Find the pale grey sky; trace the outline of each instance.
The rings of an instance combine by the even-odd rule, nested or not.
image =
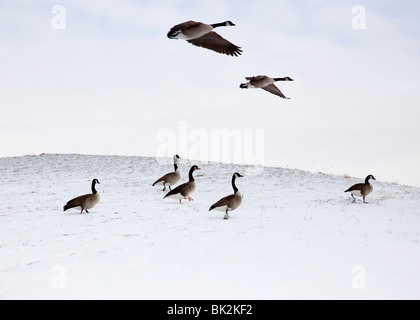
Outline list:
[[[255,135],[262,129],[264,134],[264,164],[362,177],[372,173],[377,179],[420,186],[420,128],[419,124],[420,80],[420,4],[416,1],[371,1],[367,2],[314,0],[310,1],[186,1],[17,1],[1,0],[0,5],[0,102],[2,114],[0,121],[0,156],[51,153],[116,154],[122,155],[155,156],[165,143],[156,138],[163,132],[174,132],[177,142],[174,150],[186,150],[192,155],[198,140],[188,142],[187,148],[180,143],[180,124],[187,123],[189,134],[195,137],[211,136],[212,130],[236,129],[244,135],[247,129]],[[165,36],[172,26],[188,19],[211,23],[231,20],[237,25],[216,30],[224,37],[243,49],[242,56],[234,58],[193,46],[182,40],[170,40]],[[278,85],[290,100],[283,100],[262,90],[242,90],[238,87],[245,77],[260,74],[278,77],[291,76],[295,81]],[[56,15],[51,10],[56,5],[64,6],[66,21],[65,30],[56,30],[50,25]],[[361,5],[365,10],[365,29],[355,29],[353,7]]]

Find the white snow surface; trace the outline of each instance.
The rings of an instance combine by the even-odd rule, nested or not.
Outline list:
[[[354,204],[350,195],[343,192],[353,184],[364,181],[364,177],[354,178],[278,168],[265,168],[258,174],[249,173],[249,167],[231,164],[208,163],[180,160],[181,182],[187,182],[190,165],[197,164],[203,169],[195,172],[197,187],[190,202],[163,198],[162,187],[151,187],[155,180],[173,169],[170,159],[165,165],[153,158],[112,156],[61,155],[42,154],[37,156],[0,158],[0,299],[131,299],[154,300],[179,299],[183,300],[280,299],[420,299],[420,189],[413,187],[373,181],[374,190],[367,198],[365,205],[359,197]],[[223,220],[224,212],[207,211],[213,203],[232,192],[231,178],[234,171],[245,175],[237,180],[237,186],[244,196],[242,205],[230,214],[230,220]],[[91,181],[96,178],[101,182],[97,187],[101,201],[87,214],[74,210],[63,212],[62,207],[70,199],[90,192]]]

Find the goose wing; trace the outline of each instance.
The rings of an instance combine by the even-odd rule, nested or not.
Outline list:
[[[262,80],[266,78],[266,76],[260,75],[256,76],[250,77],[245,77],[245,79],[249,81],[253,80],[254,81],[258,81]]]
[[[216,33],[212,31],[198,38],[190,40],[186,40],[190,43],[197,46],[212,50],[219,53],[228,55],[232,56],[236,56],[241,55],[241,48],[233,44]]]
[[[87,194],[75,198],[67,202],[67,203],[63,208],[65,212],[68,209],[81,206],[88,198],[92,196],[92,194]]]
[[[273,84],[271,84],[269,85],[261,88],[263,89],[284,99],[290,99],[283,94],[278,87]]]
[[[174,26],[170,29],[169,34],[171,34],[174,32],[181,30],[185,30],[187,29],[196,27],[200,25],[200,22],[198,22],[190,20],[191,21],[187,21]]]
[[[174,174],[175,173],[171,172],[169,173],[168,173],[163,176],[154,182],[152,186],[155,186],[157,183],[162,182],[167,182]]]
[[[361,191],[366,185],[363,183],[359,183],[357,184],[356,184],[352,186],[344,192],[356,191],[354,190],[359,190]]]
[[[233,194],[228,196],[227,196],[221,199],[214,204],[209,208],[209,212],[210,211],[218,207],[227,206],[235,197],[235,195]]]
[[[172,195],[179,194],[185,197],[189,195],[191,188],[192,190],[192,186],[190,182],[186,182],[186,183],[180,185],[168,192],[164,197],[164,199],[169,196]]]

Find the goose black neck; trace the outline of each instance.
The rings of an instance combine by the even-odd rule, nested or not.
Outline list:
[[[222,23],[211,24],[212,27],[215,28],[223,26],[226,26],[226,23],[224,22]]]
[[[194,172],[194,168],[191,168],[189,172],[189,182],[190,182],[194,181],[193,172]]]
[[[232,180],[232,185],[234,192],[235,195],[238,191],[238,187],[237,189],[235,181],[236,179],[236,175],[233,175]]]
[[[174,170],[175,172],[178,168],[178,166],[175,162],[174,164]]]
[[[371,184],[369,183],[370,177],[369,175],[367,178],[366,176],[365,183],[366,184]]]
[[[274,81],[286,81],[286,78],[273,78]]]
[[[92,194],[96,194],[97,192],[97,191],[95,187],[96,184],[96,180],[93,180],[92,182],[91,191],[92,189]]]

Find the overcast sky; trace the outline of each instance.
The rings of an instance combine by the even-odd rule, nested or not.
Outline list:
[[[0,0],[0,157],[44,153],[68,153],[155,156],[174,141],[173,151],[185,158],[211,157],[213,133],[225,129],[241,134],[243,145],[253,144],[252,150],[267,165],[363,177],[372,173],[377,179],[420,186],[420,19],[420,3],[416,1],[246,1],[189,1],[185,0],[157,1],[57,1]],[[166,35],[171,27],[187,20],[213,23],[231,20],[236,26],[215,29],[218,33],[243,49],[241,57],[231,57],[193,46],[185,41],[168,39]],[[284,100],[262,90],[243,90],[239,88],[245,77],[260,74],[276,77],[291,76],[295,82],[277,83],[289,100]],[[65,29],[58,29],[64,22],[57,20],[58,11],[52,9],[61,4],[65,14]],[[207,152],[202,149],[206,138],[208,142]]]

